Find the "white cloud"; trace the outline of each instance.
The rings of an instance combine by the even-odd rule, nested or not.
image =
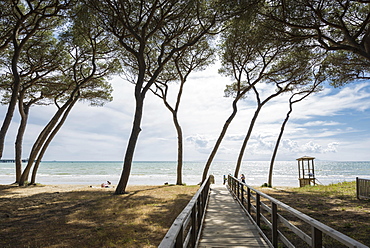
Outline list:
[[[311,141],[307,143],[300,147],[300,152],[307,153],[321,153],[322,149],[322,146],[318,144],[313,142],[314,141]]]
[[[186,141],[193,143],[197,148],[207,148],[208,146],[208,142],[209,142],[204,136],[198,135],[194,135],[196,136],[190,136],[186,138]]]
[[[307,127],[314,126],[332,126],[343,125],[342,123],[331,121],[318,120],[318,121],[307,122],[302,125],[303,126]]]
[[[333,142],[328,144],[326,150],[325,148],[324,153],[328,153],[333,152],[331,153],[336,153],[338,152],[337,147],[341,144],[338,142]]]

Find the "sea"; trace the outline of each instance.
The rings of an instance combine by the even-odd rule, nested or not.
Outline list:
[[[109,180],[114,186],[118,183],[122,171],[123,163],[119,161],[43,161],[40,165],[36,179],[36,182],[42,184],[64,184],[99,185]],[[314,161],[315,171],[315,175],[318,183],[326,185],[340,182],[356,180],[356,177],[370,179],[370,161],[354,162]],[[176,184],[176,178],[177,162],[171,161],[135,161],[132,165],[131,172],[128,185],[151,185]],[[273,179],[273,186],[282,186],[299,187],[298,165],[297,161],[276,161],[274,166]],[[260,186],[268,181],[269,161],[244,161],[239,172],[244,174],[246,178],[246,183],[253,186]],[[192,162],[187,161],[183,165],[183,183],[190,185],[197,185],[201,180],[205,162],[200,161]],[[216,184],[222,184],[223,179],[223,175],[234,174],[235,166],[235,162],[216,161],[212,164],[208,174],[214,175]],[[12,184],[15,180],[15,172],[14,163],[0,163],[0,184]]]

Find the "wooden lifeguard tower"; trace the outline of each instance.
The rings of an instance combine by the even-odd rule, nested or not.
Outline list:
[[[299,181],[300,187],[303,187],[307,185],[316,185],[315,173],[314,166],[314,157],[305,156],[297,159],[298,163]]]

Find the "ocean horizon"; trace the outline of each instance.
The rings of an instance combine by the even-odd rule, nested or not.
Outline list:
[[[40,165],[36,179],[36,182],[42,184],[69,184],[92,185],[99,185],[107,181],[111,181],[113,185],[117,184],[121,176],[123,163],[122,161],[43,161]],[[315,167],[315,175],[318,183],[326,185],[333,183],[356,180],[356,177],[363,178],[370,178],[370,161],[314,161]],[[176,184],[176,177],[177,161],[133,161],[128,185],[162,185],[165,183],[172,184]],[[298,172],[298,165],[297,161],[276,161],[273,174],[273,186],[282,186],[299,187]],[[267,182],[268,173],[270,164],[270,161],[243,161],[240,172],[246,176],[246,183],[253,186],[259,186]],[[201,182],[205,161],[185,161],[183,164],[183,183],[190,185],[195,185]],[[209,171],[209,175],[214,175],[216,184],[221,184],[223,175],[234,174],[235,166],[235,162],[227,161],[214,161]],[[12,184],[15,180],[15,168],[14,163],[0,163],[0,184]]]

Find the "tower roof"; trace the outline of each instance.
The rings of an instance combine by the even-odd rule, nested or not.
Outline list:
[[[311,160],[315,159],[315,157],[305,156],[302,157],[295,160],[297,160],[301,161],[302,160]]]

